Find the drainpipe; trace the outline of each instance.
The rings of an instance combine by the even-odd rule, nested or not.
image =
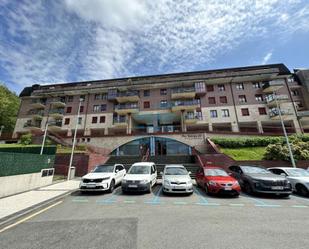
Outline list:
[[[229,83],[231,91],[232,98],[234,110],[235,114],[236,120],[236,122],[239,130],[239,123],[237,111],[235,102],[234,97],[233,89],[232,87],[232,83],[233,79],[231,79]]]

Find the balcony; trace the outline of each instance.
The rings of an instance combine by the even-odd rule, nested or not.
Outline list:
[[[125,104],[119,104],[115,106],[115,112],[119,115],[125,115],[131,113],[135,113],[139,112],[139,108],[137,103],[127,103]]]
[[[31,110],[27,113],[30,115],[31,115],[33,120],[37,120],[39,121],[43,119],[44,114],[44,110]]]
[[[279,110],[276,108],[274,108],[270,110],[269,115],[271,119],[276,120],[280,120]],[[293,112],[290,110],[281,110],[281,115],[283,119],[289,116],[293,115]]]
[[[290,98],[286,95],[268,95],[266,98],[267,103],[268,107],[276,107],[277,103],[280,104],[288,101],[289,99]]]
[[[199,121],[202,120],[202,116],[194,114],[186,114],[184,117],[185,124],[195,124]]]
[[[44,99],[32,99],[32,101],[30,105],[31,109],[44,109],[46,105],[46,100]]]
[[[172,102],[172,112],[185,111],[192,111],[199,107],[200,107],[200,105],[199,101],[194,99],[195,100],[181,100]]]
[[[135,102],[139,101],[140,97],[139,99],[139,92],[137,91],[126,91],[124,92],[118,92],[116,99],[119,103],[134,102]]]
[[[41,131],[41,124],[40,120],[39,122],[28,121],[24,124],[24,128],[35,131]]]
[[[60,131],[62,127],[62,121],[57,120],[55,121],[49,122],[48,126],[48,130],[55,132]]]
[[[51,109],[49,113],[49,116],[54,118],[57,119],[62,119],[64,114],[64,109],[62,108],[59,108],[55,109]]]
[[[278,79],[277,80],[273,80],[268,82],[265,82],[263,86],[263,93],[272,93],[278,90],[284,86],[284,80]]]
[[[113,126],[116,127],[120,127],[118,128],[123,127],[127,127],[128,123],[127,122],[127,118],[125,116],[121,116],[119,117],[115,117],[113,120]]]
[[[182,99],[187,98],[191,99],[195,97],[196,95],[196,91],[194,87],[189,87],[185,88],[173,88],[171,92],[171,98],[174,99]]]
[[[51,102],[51,106],[54,108],[64,108],[66,105],[65,101],[65,97],[60,97],[56,98],[52,98],[50,104]]]
[[[297,116],[300,118],[309,118],[309,111],[299,111],[298,113],[297,111]]]

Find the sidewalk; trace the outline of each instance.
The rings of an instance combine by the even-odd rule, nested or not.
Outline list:
[[[75,180],[66,181],[54,184],[34,190],[15,195],[0,199],[0,220],[8,216],[18,213],[31,207],[52,199],[74,190],[78,188],[80,179],[73,179]]]

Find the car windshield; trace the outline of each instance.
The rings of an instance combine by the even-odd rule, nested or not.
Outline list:
[[[228,176],[228,175],[224,170],[220,169],[206,169],[205,171],[205,175],[208,176]]]
[[[269,174],[270,172],[263,168],[251,166],[241,166],[241,170],[242,169],[244,173],[248,173],[251,174],[249,173],[265,174]]]
[[[128,172],[128,174],[150,174],[150,168],[149,166],[145,166],[142,165],[138,166],[132,166]]]
[[[112,173],[114,169],[114,166],[112,165],[100,165],[96,167],[93,171],[93,173]]]
[[[166,175],[187,175],[188,173],[186,169],[182,167],[168,167],[167,169],[166,167],[165,174]]]
[[[309,171],[307,171],[303,169],[286,169],[287,173],[291,176],[296,177],[309,177]]]

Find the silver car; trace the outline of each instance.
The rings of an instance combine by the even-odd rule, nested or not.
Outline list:
[[[190,177],[190,172],[188,172],[186,168],[182,165],[166,165],[164,169],[164,172],[161,172],[162,176],[163,193],[186,193],[190,194],[193,193],[193,185],[192,181]]]
[[[275,174],[281,175],[286,177],[290,182],[292,186],[293,191],[305,196],[309,196],[309,171],[304,169],[299,168],[281,167],[272,167],[274,168],[269,168],[268,170]]]

